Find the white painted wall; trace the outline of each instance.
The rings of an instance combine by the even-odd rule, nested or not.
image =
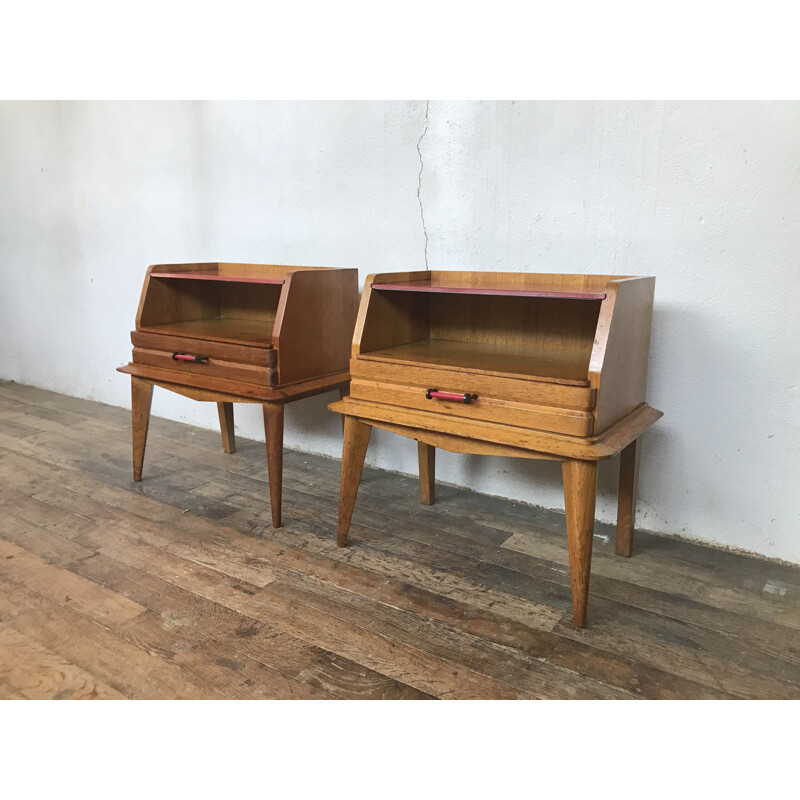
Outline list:
[[[669,534],[676,533],[800,563],[800,451],[798,369],[800,365],[800,103],[735,102],[641,103],[564,102],[486,103],[262,103],[0,102],[0,377],[122,406],[129,406],[128,379],[114,370],[129,358],[129,337],[145,267],[150,263],[223,260],[358,267],[362,272],[430,268],[653,274],[657,277],[648,401],[666,414],[645,439],[638,526]],[[552,507],[563,507],[558,464],[440,454],[438,478],[491,493]],[[286,446],[339,456],[341,430],[325,395],[288,406]],[[378,431],[367,458],[376,466],[416,473],[414,443]],[[157,390],[153,414],[208,427],[217,426],[215,408]],[[614,520],[615,460],[601,465],[598,518]],[[238,434],[264,439],[257,407],[237,406]]]

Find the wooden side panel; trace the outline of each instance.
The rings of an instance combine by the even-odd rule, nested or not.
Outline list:
[[[353,341],[352,354],[355,355],[428,338],[430,334],[430,296],[422,294],[372,291],[372,282],[403,282],[412,281],[428,274],[428,272],[372,275],[367,279],[362,297]]]
[[[599,433],[643,403],[645,399],[655,277],[643,277],[611,282],[607,288],[607,298],[602,301],[596,336],[589,367],[590,384],[597,389],[595,433]]]
[[[358,276],[356,268],[292,272],[284,284],[274,328],[273,341],[278,353],[279,383],[284,384],[348,369],[350,345],[358,309]]]
[[[207,318],[219,316],[220,307],[218,285],[212,282],[200,281],[184,281],[177,279],[151,278],[150,267],[145,280],[140,307],[136,322],[136,327]]]

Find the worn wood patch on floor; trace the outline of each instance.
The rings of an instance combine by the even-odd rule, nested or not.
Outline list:
[[[611,532],[598,524],[592,571],[589,628],[580,631],[572,625],[564,515],[442,485],[434,507],[420,505],[416,479],[365,469],[347,549],[335,547],[339,462],[289,450],[285,455],[283,529],[271,528],[263,444],[239,439],[236,454],[223,453],[219,434],[153,418],[142,483],[131,481],[129,411],[0,381],[0,698],[487,699],[541,698],[618,699],[800,698],[800,569],[641,533],[632,560],[616,557]]]

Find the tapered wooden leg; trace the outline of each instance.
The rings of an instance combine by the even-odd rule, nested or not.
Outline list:
[[[339,390],[340,400],[344,398],[349,395],[349,383],[347,387],[340,387]],[[342,431],[344,435],[345,421],[345,415],[341,415],[341,421]]]
[[[344,548],[346,543],[372,427],[355,417],[344,415],[344,433],[337,536],[337,545]]]
[[[420,495],[422,504],[431,505],[435,502],[435,447],[418,441],[419,478],[420,486]]]
[[[577,627],[585,627],[588,599],[597,479],[597,461],[566,460],[562,465],[565,500],[569,557],[572,592],[574,621]]]
[[[148,431],[153,389],[153,384],[131,375],[132,415],[133,476],[135,481],[141,481],[142,470]]]
[[[272,525],[276,528],[281,526],[282,471],[283,455],[284,408],[282,403],[267,402],[263,404],[270,498]]]
[[[222,438],[223,448],[226,453],[234,453],[236,448],[235,442],[234,423],[234,414],[233,403],[229,402],[218,402],[217,404]]]
[[[641,436],[628,445],[621,453],[620,466],[616,544],[616,553],[623,556],[630,557],[632,553],[632,549],[638,488],[639,467],[641,452]]]

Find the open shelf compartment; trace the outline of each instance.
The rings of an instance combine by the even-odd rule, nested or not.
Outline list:
[[[263,347],[271,346],[274,326],[283,283],[246,283],[187,280],[173,277],[160,277],[151,273],[148,290],[143,302],[138,328],[143,331],[200,339]]]
[[[411,280],[393,280],[384,274],[373,282],[358,357],[369,360],[448,369],[580,386],[589,385],[589,364],[596,333],[601,303],[605,296],[603,276],[549,276],[534,276],[525,274],[414,272]],[[494,277],[494,285],[488,285],[487,277]]]

